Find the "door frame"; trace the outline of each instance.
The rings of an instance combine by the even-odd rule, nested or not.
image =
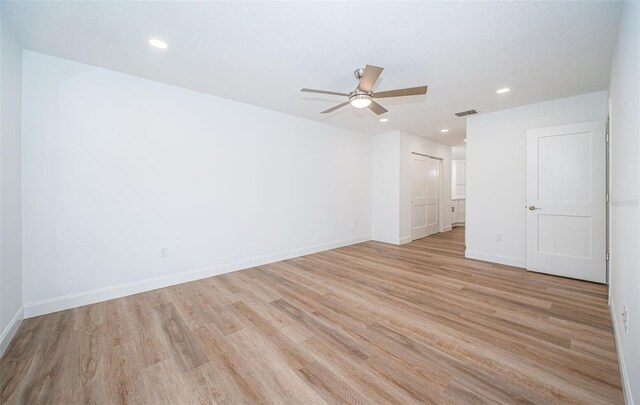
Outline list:
[[[612,207],[611,194],[611,176],[612,172],[611,167],[611,114],[612,110],[611,106],[612,102],[611,98],[608,98],[608,112],[606,120],[605,129],[605,190],[606,196],[605,209],[606,247],[606,285],[611,286],[611,263],[610,259],[611,247],[611,211]],[[608,288],[609,293],[608,295],[609,305],[611,302],[611,288]]]
[[[442,233],[443,219],[443,202],[442,204],[443,196],[443,178],[444,158],[439,157],[422,153],[412,151],[410,153],[411,161],[411,165],[413,159],[412,155],[418,155],[424,157],[435,159],[439,162],[438,171],[439,169],[438,184],[438,228],[437,233]],[[411,199],[408,200],[410,205],[409,210],[411,217],[411,225],[413,222],[413,212],[411,203]],[[413,185],[410,181],[410,197],[414,196],[413,195]],[[411,237],[411,241],[418,240],[413,238],[413,234]],[[413,174],[411,171],[410,173],[411,177]]]

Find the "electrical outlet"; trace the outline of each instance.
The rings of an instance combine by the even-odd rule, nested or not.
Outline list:
[[[168,254],[168,249],[167,247],[163,247],[161,248],[160,249],[160,257],[166,257]]]
[[[628,334],[629,332],[629,315],[625,305],[624,304],[622,314],[623,325],[626,333]]]
[[[496,241],[502,241],[503,239],[502,233],[496,233]]]

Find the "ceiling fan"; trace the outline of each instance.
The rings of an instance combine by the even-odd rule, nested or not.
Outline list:
[[[318,90],[305,88],[301,89],[302,92],[306,92],[344,96],[348,97],[347,101],[321,112],[323,114],[332,112],[349,104],[356,108],[368,108],[378,115],[384,114],[388,111],[373,99],[419,95],[426,94],[428,86],[424,86],[384,91],[375,93],[371,90],[384,68],[366,64],[366,68],[355,69],[354,74],[359,83],[355,90],[350,93],[343,93],[331,91]]]

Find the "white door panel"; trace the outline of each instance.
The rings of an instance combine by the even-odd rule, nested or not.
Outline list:
[[[429,157],[428,163],[427,180],[427,233],[430,235],[438,232],[439,206],[439,195],[440,169],[439,171],[440,161]]]
[[[438,232],[439,224],[439,198],[440,176],[440,161],[426,156],[416,154],[412,154],[412,239],[416,240]]]
[[[527,218],[527,270],[604,283],[606,279],[605,178],[605,121],[593,122],[531,130],[527,131],[527,199],[528,203]]]
[[[426,156],[412,154],[412,210],[412,240],[419,239],[428,236],[427,211],[427,181],[428,159]]]
[[[591,176],[584,174],[591,173],[592,157],[592,142],[590,132],[564,134],[538,137],[538,199],[545,201],[590,202],[591,198]]]

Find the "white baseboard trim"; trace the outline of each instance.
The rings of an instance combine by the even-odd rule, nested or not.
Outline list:
[[[372,240],[385,243],[397,245],[400,245],[412,242],[412,238],[410,237],[405,237],[399,238],[383,236],[377,235],[373,235]]]
[[[452,230],[453,229],[452,226],[446,226],[448,227],[444,227],[441,229],[440,230],[441,234],[443,232],[447,232]]]
[[[412,242],[413,240],[411,236],[407,236],[400,238],[399,243],[399,245],[400,245]]]
[[[619,327],[619,323],[617,313],[614,307],[612,300],[609,306],[612,322],[618,360],[622,382],[625,404],[630,405],[636,404],[635,403],[632,395],[630,383],[622,350],[622,344],[620,338],[622,331]]]
[[[371,239],[374,241],[376,241],[390,244],[399,245],[400,243],[400,239],[398,238],[385,236],[379,235],[373,235]]]
[[[24,318],[24,311],[21,305],[5,329],[0,336],[0,357],[2,356],[9,345],[11,341],[15,335]]]
[[[401,245],[410,243],[414,240],[411,236],[407,236],[399,238],[390,237],[375,235],[373,235],[372,240],[380,242],[392,244],[397,245]],[[452,230],[451,226],[441,229],[440,228],[439,232],[444,232]]]
[[[371,240],[369,235],[351,239],[310,246],[305,248],[268,255],[205,268],[197,269],[164,276],[77,293],[24,304],[24,317],[29,318],[117,298],[153,290],[222,274],[258,266],[292,258],[355,244]]]
[[[523,259],[505,256],[495,255],[469,250],[467,249],[465,252],[465,257],[478,260],[501,264],[522,268],[526,268],[526,259]]]

